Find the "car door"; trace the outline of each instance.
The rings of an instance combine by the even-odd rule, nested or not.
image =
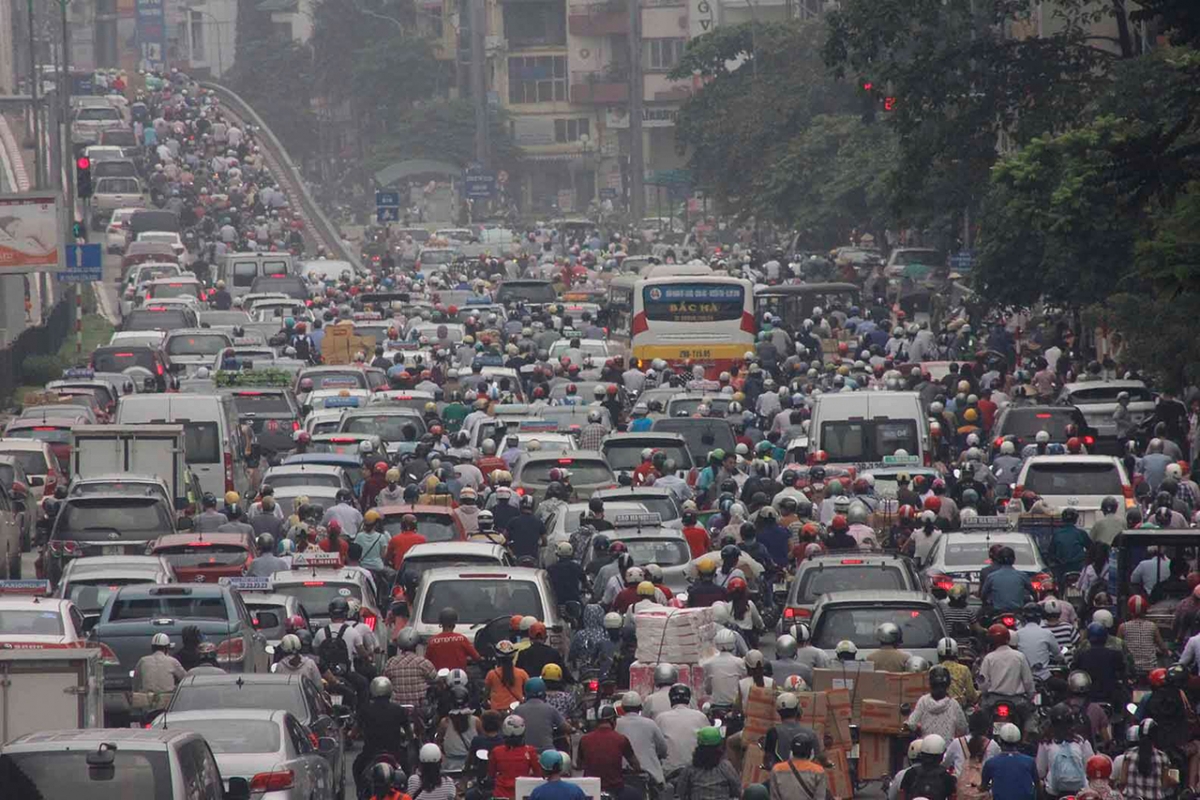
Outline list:
[[[333,717],[334,709],[329,703],[326,695],[310,682],[303,682],[302,687],[306,697],[306,704],[312,711],[312,721],[322,717]],[[338,742],[338,746],[333,757],[330,761],[331,769],[335,782],[343,781],[344,771],[345,741],[342,725],[334,724],[322,735],[332,737]],[[301,723],[305,731],[311,732],[308,726]]]
[[[269,659],[265,652],[266,642],[266,637],[253,626],[251,616],[239,593],[233,591],[231,595],[235,605],[241,629],[240,633],[246,639],[246,650],[248,657],[248,663],[244,662],[243,670],[250,672],[267,672],[269,668]]]

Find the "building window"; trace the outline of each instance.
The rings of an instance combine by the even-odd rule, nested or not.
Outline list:
[[[567,101],[567,61],[566,56],[530,56],[508,58],[509,86],[509,103],[514,104],[526,104],[544,102]]]
[[[503,4],[504,33],[509,45],[514,47],[531,46],[566,46],[566,10],[564,1],[557,2],[513,2]]]
[[[204,27],[206,23],[204,15],[201,12],[191,11],[191,56],[193,61],[206,61],[204,43]]]
[[[683,53],[687,40],[683,38],[658,38],[645,40],[645,66],[646,70],[668,71],[677,66]]]
[[[555,119],[555,142],[560,143],[578,142],[581,137],[586,135],[590,136],[588,118],[579,118],[577,119]]]

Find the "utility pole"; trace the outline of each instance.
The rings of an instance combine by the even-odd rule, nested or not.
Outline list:
[[[487,88],[485,70],[486,0],[468,0],[470,13],[471,90],[474,110],[475,132],[475,159],[485,170],[489,166]]]
[[[29,63],[31,106],[32,136],[34,143],[35,189],[44,189],[44,183],[42,165],[42,144],[40,134],[40,118],[39,95],[41,78],[38,70],[35,37],[35,6],[33,0],[27,0],[27,5],[29,32]]]
[[[60,128],[61,143],[60,148],[60,169],[63,186],[63,193],[68,213],[68,231],[72,229],[75,219],[75,196],[73,176],[73,149],[71,141],[70,101],[71,89],[70,60],[70,34],[67,15],[68,0],[58,0],[60,6],[62,31],[61,83]]]
[[[639,224],[644,216],[645,201],[644,182],[645,169],[643,144],[643,125],[642,112],[644,85],[642,70],[642,23],[640,9],[640,0],[625,0],[629,5],[629,36],[628,40],[630,145],[630,212],[635,224]]]

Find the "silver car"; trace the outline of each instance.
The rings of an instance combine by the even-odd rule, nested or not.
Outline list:
[[[1118,406],[1117,396],[1124,391],[1130,395],[1129,412],[1129,422],[1135,425],[1154,413],[1156,397],[1141,380],[1109,380],[1103,381],[1068,383],[1064,386],[1058,398],[1060,404],[1076,406],[1082,413],[1088,425],[1095,429],[1097,437],[1112,438],[1117,437],[1117,427],[1112,415]]]
[[[337,740],[331,737],[316,738],[309,729],[287,710],[241,708],[237,709],[211,709],[164,714],[156,718],[152,727],[185,730],[199,734],[207,741],[223,778],[243,778],[248,781],[255,800],[330,800],[337,794],[331,762],[339,748]]]
[[[923,657],[931,663],[937,663],[937,642],[947,635],[947,627],[939,604],[933,596],[924,592],[885,590],[862,590],[830,593],[821,596],[814,608],[812,625],[812,645],[825,651],[831,660],[835,659],[837,643],[844,640],[852,641],[858,647],[858,659],[863,660],[880,647],[875,630],[886,621],[896,624],[903,632],[900,647],[911,655]]]

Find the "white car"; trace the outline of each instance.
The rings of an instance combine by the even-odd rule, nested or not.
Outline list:
[[[126,227],[131,216],[140,208],[117,208],[113,213],[105,230],[105,244],[107,253],[123,253],[128,243],[128,228]]]
[[[558,361],[565,355],[571,363],[581,365],[589,355],[595,363],[603,363],[610,355],[608,341],[597,339],[568,338],[555,341],[549,349],[549,360]]]
[[[1130,423],[1135,425],[1154,413],[1156,396],[1141,380],[1111,380],[1109,381],[1080,382],[1065,384],[1057,401],[1061,404],[1074,405],[1081,411],[1088,426],[1095,428],[1097,437],[1117,437],[1117,427],[1113,415],[1118,406],[1117,397],[1123,392],[1128,394],[1130,398],[1128,409]]]
[[[166,332],[159,330],[151,330],[149,331],[117,331],[112,334],[108,343],[109,347],[121,344],[132,346],[139,346],[143,345],[158,348],[162,346]]]
[[[83,615],[71,600],[51,597],[49,581],[40,579],[0,581],[0,649],[11,650],[79,647],[86,636]]]
[[[1120,458],[1098,455],[1047,455],[1028,458],[1022,466],[1013,495],[1018,498],[1023,491],[1033,491],[1057,512],[1073,507],[1078,514],[1078,526],[1087,531],[1101,517],[1101,502],[1107,497],[1115,497],[1127,507],[1134,503],[1132,486]],[[1009,507],[1019,511],[1021,504],[1014,502]]]
[[[179,233],[167,231],[145,231],[137,235],[137,241],[166,244],[170,246],[175,254],[180,258],[181,262],[186,264],[190,259],[186,248]]]

